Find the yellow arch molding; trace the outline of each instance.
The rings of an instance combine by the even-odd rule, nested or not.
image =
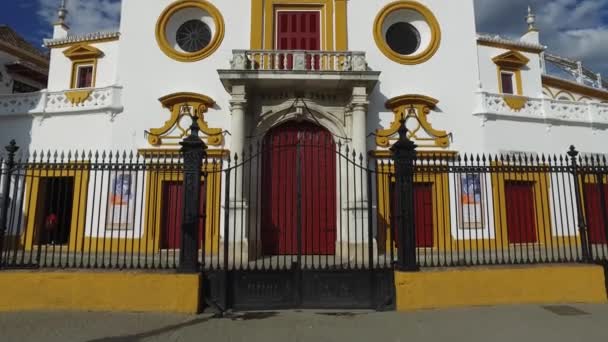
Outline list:
[[[212,99],[204,95],[200,94],[185,92],[181,92],[168,95],[158,99],[164,107],[170,110],[171,114],[170,118],[166,121],[162,127],[150,129],[148,133],[148,140],[150,144],[155,146],[166,145],[176,145],[189,133],[187,128],[181,127],[179,123],[181,119],[185,114],[180,113],[182,106],[188,104],[193,110],[193,114],[198,117],[198,123],[202,132],[207,135],[208,139],[207,144],[213,146],[223,145],[223,140],[222,129],[218,128],[210,128],[204,119],[204,115],[216,102]],[[176,126],[182,134],[179,135],[168,135]],[[164,143],[173,139],[175,143]]]
[[[450,143],[449,135],[446,131],[434,129],[427,118],[431,111],[435,108],[439,101],[433,98],[427,96],[414,94],[412,95],[404,95],[389,99],[386,103],[386,108],[392,110],[394,114],[394,120],[388,129],[378,130],[376,140],[377,145],[383,147],[390,147],[390,141],[394,137],[398,130],[402,119],[416,118],[419,124],[418,128],[409,132],[409,138],[421,142],[432,141],[431,147],[438,147],[445,148],[449,147]],[[432,138],[423,138],[416,135],[421,128]]]
[[[390,59],[398,63],[406,65],[412,65],[424,63],[432,57],[437,51],[440,45],[441,39],[441,29],[438,21],[431,10],[418,2],[417,1],[397,1],[389,4],[382,9],[377,16],[374,23],[374,37],[376,44],[381,52]],[[402,55],[392,50],[388,45],[382,33],[382,27],[385,20],[391,13],[398,10],[410,10],[415,11],[422,15],[429,26],[431,30],[431,40],[428,47],[423,51],[414,55]]]
[[[193,62],[201,60],[207,57],[216,51],[223,41],[225,30],[224,20],[219,10],[206,0],[181,0],[173,3],[165,9],[159,18],[156,25],[156,39],[159,46],[164,53],[169,57],[178,61],[185,62]],[[170,45],[166,35],[166,29],[170,19],[174,14],[186,8],[198,8],[208,13],[212,16],[216,26],[216,31],[210,43],[203,49],[199,51],[191,53],[177,51]]]

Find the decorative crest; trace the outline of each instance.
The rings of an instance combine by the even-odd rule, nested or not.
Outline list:
[[[526,21],[528,25],[528,29],[529,31],[533,31],[537,30],[535,26],[536,20],[536,16],[533,12],[531,6],[528,6],[528,14],[526,17]]]

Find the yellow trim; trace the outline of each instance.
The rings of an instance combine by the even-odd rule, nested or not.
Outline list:
[[[264,12],[264,8],[263,4],[264,0],[251,0],[251,27],[250,31],[251,35],[250,40],[250,48],[254,50],[259,50],[263,48],[263,34]]]
[[[40,186],[41,179],[45,179],[57,177],[72,177],[74,181],[73,200],[69,240],[67,245],[55,247],[59,249],[68,249],[71,251],[81,251],[84,238],[84,230],[86,223],[86,214],[88,195],[89,173],[88,165],[83,163],[72,163],[63,165],[57,165],[55,169],[47,170],[42,169],[30,170],[26,171],[25,192],[26,196],[25,201],[25,212],[28,219],[26,225],[25,236],[23,236],[25,250],[29,251],[39,244],[35,236],[38,232],[37,228],[42,229],[42,227],[36,227],[36,223],[41,221],[37,214],[39,209],[38,205],[41,201],[40,196],[41,191]]]
[[[566,97],[567,97],[566,101],[576,101],[576,99],[573,94],[567,91],[561,90],[554,96],[555,101],[556,100],[560,100],[559,96],[560,97],[562,95]]]
[[[512,50],[492,58],[492,60],[497,66],[498,89],[501,94],[503,94],[503,98],[506,104],[515,111],[520,111],[527,104],[527,98],[523,97],[523,82],[521,73],[521,69],[525,67],[530,62],[529,58],[518,52]],[[515,89],[516,94],[504,94],[502,80],[502,72],[513,74]]]
[[[335,3],[335,51],[348,51],[348,30],[347,7],[347,0],[336,0]]]
[[[201,279],[199,274],[174,274],[132,272],[59,272],[3,271],[0,275],[0,311],[6,312],[32,310],[54,311],[59,310],[82,311],[115,311],[138,312],[168,312],[188,314],[198,314],[199,307]]]
[[[162,148],[164,149],[156,148],[141,148],[143,149],[138,149],[138,153],[143,156],[149,158],[161,158],[181,155],[180,149],[170,148]],[[226,149],[207,149],[207,158],[224,158],[230,156],[230,150]]]
[[[99,58],[103,57],[103,52],[96,48],[87,44],[80,43],[69,48],[62,53],[73,62],[72,65],[70,85],[70,89],[81,89],[77,88],[78,68],[81,66],[91,65],[93,68],[93,73],[91,86],[85,88],[95,88],[97,71],[97,66]],[[74,96],[70,98],[70,102]],[[65,96],[68,96],[67,92]]]
[[[493,58],[492,57],[492,61],[497,65],[501,66],[501,67],[518,69],[522,68],[528,64],[530,60],[522,54],[516,51],[509,51],[507,52]]]
[[[433,247],[442,250],[446,247],[450,249],[453,242],[451,231],[450,214],[449,177],[447,173],[438,173],[434,174],[416,174],[415,179],[415,183],[420,184],[432,184],[433,224]],[[386,229],[378,229],[378,250],[381,251],[389,252],[391,244],[390,223],[391,212],[389,187],[394,178],[394,165],[384,165],[384,167],[379,167],[378,178],[378,215],[380,222]]]
[[[166,8],[158,19],[156,26],[156,39],[158,44],[161,49],[168,57],[181,62],[193,62],[201,60],[209,56],[217,50],[221,44],[223,40],[225,32],[225,27],[224,20],[219,10],[213,5],[205,0],[181,0],[173,3]],[[197,52],[190,53],[178,51],[171,46],[166,36],[167,25],[172,16],[177,12],[186,8],[198,8],[208,13],[212,16],[216,26],[214,35],[210,43],[203,49]]]
[[[95,47],[85,44],[78,44],[67,49],[62,53],[72,61],[79,61],[87,59],[95,59],[99,58],[103,56],[103,52]]]
[[[477,44],[481,46],[485,46],[504,49],[509,50],[513,50],[523,52],[534,53],[538,54],[544,51],[544,48],[525,47],[514,44],[499,42],[493,42],[483,41],[477,40]]]
[[[440,45],[442,32],[439,23],[431,10],[418,2],[406,0],[408,1],[397,1],[389,4],[382,9],[378,14],[374,23],[374,37],[376,44],[381,52],[390,59],[400,64],[409,65],[421,64],[429,60],[437,51]],[[383,34],[383,24],[388,15],[397,10],[412,10],[417,12],[424,17],[431,30],[431,40],[428,47],[423,51],[414,55],[401,55],[392,50],[387,43]]]
[[[556,78],[551,76],[543,75],[542,80],[543,85],[555,88],[572,92],[581,95],[585,95],[597,99],[601,101],[608,101],[608,91],[589,87],[584,85],[569,81]]]
[[[427,96],[414,94],[412,95],[403,95],[388,100],[385,105],[387,109],[393,110],[394,115],[394,119],[389,128],[385,129],[378,129],[376,133],[376,145],[383,147],[389,147],[391,141],[399,129],[401,120],[415,119],[419,124],[417,129],[409,130],[408,137],[418,143],[422,143],[419,147],[433,147],[448,148],[450,144],[449,134],[445,131],[435,129],[428,120],[428,116],[433,109],[435,109],[439,101],[433,98]],[[417,134],[421,129],[432,137],[428,138],[419,137]],[[413,107],[415,114],[409,113]],[[426,142],[432,142],[429,144],[423,144]]]
[[[491,268],[475,268],[440,270],[413,273],[395,272],[396,303],[398,311],[458,307],[463,306],[467,307],[484,305],[517,304],[593,303],[607,303],[604,270],[601,266],[576,265],[560,266],[549,265],[545,266]]]
[[[73,105],[79,105],[87,100],[92,92],[92,90],[77,90],[75,91],[67,91],[66,90],[65,95],[68,99]]]
[[[434,159],[438,160],[445,159],[452,159],[456,157],[459,153],[458,151],[440,150],[420,150],[415,152],[418,159]],[[392,159],[392,151],[388,150],[376,150],[374,151],[369,151],[369,156],[378,159]]]
[[[156,252],[161,249],[161,245],[163,205],[163,186],[165,182],[179,182],[183,181],[183,175],[179,172],[168,170],[155,170],[146,172],[146,203],[145,207],[146,219],[146,239]],[[206,244],[205,248],[207,253],[217,253],[219,249],[220,212],[221,194],[221,163],[208,163],[203,171],[207,173],[206,196],[206,215],[205,230],[206,234],[205,238]]]
[[[92,79],[91,86],[86,88],[94,88],[96,84],[97,64],[97,59],[92,59],[88,60],[82,60],[73,62],[72,69],[71,81],[70,86],[71,89],[85,89],[83,88],[77,88],[78,74],[78,68],[81,66],[89,66],[89,65],[93,67],[93,75]]]
[[[310,10],[312,9],[321,11],[321,26],[322,34],[321,45],[323,50],[332,50],[344,51],[348,49],[347,25],[347,7],[346,0],[252,0],[251,4],[252,8],[251,27],[251,49],[275,49],[275,14],[277,10]]]
[[[526,245],[537,245],[541,244],[559,242],[562,238],[554,237],[551,225],[551,206],[549,198],[549,192],[551,177],[550,173],[540,173],[535,171],[529,172],[517,170],[517,166],[513,166],[514,170],[510,172],[491,173],[492,188],[494,203],[493,214],[494,212],[494,222],[496,245],[506,248],[513,244],[509,243],[508,235],[507,208],[505,189],[506,182],[511,181],[515,181],[528,182],[533,184],[535,223],[537,238],[537,242]],[[575,237],[564,237],[565,240],[571,240]],[[496,166],[505,165],[498,163],[492,163]]]
[[[165,145],[178,145],[182,138],[189,134],[188,127],[180,127],[180,122],[184,114],[181,113],[182,106],[186,104],[194,108],[192,113],[198,117],[198,124],[202,133],[207,134],[207,144],[213,146],[223,145],[224,140],[221,128],[210,128],[204,117],[209,108],[215,106],[215,101],[207,96],[200,94],[185,92],[170,94],[159,99],[164,108],[168,109],[171,114],[169,119],[159,128],[150,128],[148,135],[148,142],[152,145],[156,146]],[[180,134],[176,135],[169,135],[177,126]],[[172,143],[166,142],[171,140],[175,141]]]

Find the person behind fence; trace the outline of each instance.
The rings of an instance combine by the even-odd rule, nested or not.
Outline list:
[[[58,219],[56,214],[55,213],[51,213],[46,217],[45,222],[45,228],[47,236],[47,243],[49,242],[54,245],[55,243],[55,239],[57,231],[58,223]]]

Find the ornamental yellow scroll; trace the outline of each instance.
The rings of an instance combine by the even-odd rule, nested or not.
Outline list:
[[[183,138],[190,134],[189,126],[191,122],[189,118],[184,118],[188,112],[196,116],[201,132],[207,137],[207,145],[214,146],[222,145],[224,140],[221,128],[210,128],[204,118],[204,114],[215,104],[214,100],[202,94],[179,92],[181,93],[170,94],[159,99],[164,108],[170,109],[171,114],[170,119],[166,121],[162,127],[150,129],[147,133],[147,138],[149,143],[154,146],[169,145],[178,145]],[[191,111],[183,111],[183,106],[189,106]]]
[[[386,108],[392,110],[394,114],[394,120],[388,129],[377,130],[376,135],[376,142],[378,146],[387,148],[391,146],[391,141],[397,140],[397,134],[402,118],[408,123],[408,127],[415,126],[408,131],[408,138],[416,142],[421,147],[431,147],[448,148],[450,145],[450,134],[445,131],[435,129],[428,120],[428,116],[433,109],[435,109],[439,101],[430,97],[419,95],[403,95],[391,99],[386,102]],[[409,124],[409,120],[414,120],[416,124],[414,126]]]

